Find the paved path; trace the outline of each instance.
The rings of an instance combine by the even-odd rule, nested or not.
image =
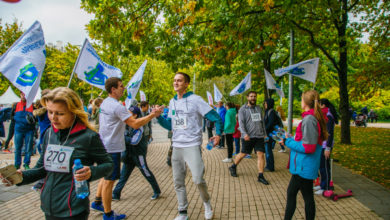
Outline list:
[[[271,185],[267,186],[261,184],[256,181],[257,171],[256,158],[243,160],[238,167],[238,178],[231,177],[228,171],[229,164],[220,162],[226,157],[226,150],[214,149],[210,151],[204,150],[203,155],[206,168],[205,176],[212,199],[211,203],[215,211],[214,219],[282,219],[284,215],[284,210],[286,203],[286,189],[291,176],[285,166],[288,159],[288,154],[275,152],[276,171],[272,173],[265,173],[266,178],[270,181]],[[129,219],[173,219],[177,213],[177,202],[172,180],[171,168],[166,165],[166,155],[169,148],[169,143],[166,137],[167,133],[157,125],[154,129],[154,142],[149,146],[148,155],[148,164],[158,180],[162,193],[161,198],[155,201],[150,200],[152,189],[139,171],[134,171],[123,192],[121,201],[113,201],[113,209],[118,212],[127,214]],[[356,196],[335,202],[321,196],[315,196],[316,204],[316,219],[383,219],[377,215],[383,212],[376,211],[375,200],[381,200],[383,204],[389,204],[389,191],[363,177],[359,176],[354,179],[346,179],[349,173],[346,169],[335,166],[335,191],[340,193],[347,189],[352,188]],[[38,193],[20,188],[6,188],[0,185],[0,206],[0,219],[6,219],[12,215],[12,219],[43,219],[43,214],[39,207],[40,201]],[[203,219],[203,205],[196,187],[192,182],[190,171],[186,179],[189,204],[189,219]],[[295,219],[304,219],[304,206],[302,197],[299,193]],[[91,210],[90,219],[102,219],[102,215]],[[90,199],[94,198],[97,182],[91,183],[91,194]],[[0,160],[12,160],[12,155],[0,154]],[[385,219],[389,219],[389,210],[381,210],[386,214],[381,214]],[[373,199],[359,199],[364,195],[368,195]],[[14,193],[24,194],[22,196],[10,196]],[[370,191],[364,187],[374,186]],[[354,183],[356,188],[351,187],[350,183]],[[33,160],[37,160],[38,156],[34,156]]]

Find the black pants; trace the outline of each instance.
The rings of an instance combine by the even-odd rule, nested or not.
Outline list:
[[[9,126],[8,133],[6,141],[4,145],[4,150],[7,149],[8,149],[9,142],[10,142],[14,135],[15,127],[15,121],[13,120],[11,120],[11,122]]]
[[[292,175],[287,191],[287,202],[284,220],[288,220],[292,219],[293,216],[296,208],[296,199],[298,191],[301,191],[305,204],[305,211],[306,219],[309,220],[315,219],[315,202],[313,192],[313,180],[307,179],[305,179],[297,175]]]
[[[60,217],[50,216],[46,214],[45,215],[45,219],[48,220],[87,220],[88,218],[89,212],[87,211],[85,211],[77,215],[68,217]]]
[[[222,135],[220,140],[219,145],[220,147],[224,147],[225,139],[225,135]]]
[[[330,190],[331,170],[330,163],[330,159],[325,159],[325,154],[324,156],[325,149],[322,149],[321,155],[320,166],[321,184],[320,182],[321,189],[326,190]]]
[[[232,158],[233,150],[233,134],[225,134],[226,139],[226,143],[228,150],[228,154],[227,158]]]
[[[209,140],[212,136],[213,138],[213,131],[212,133],[213,128],[211,127],[207,127],[208,137]]]

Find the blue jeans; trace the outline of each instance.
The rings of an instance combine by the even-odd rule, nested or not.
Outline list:
[[[25,150],[24,165],[29,165],[30,163],[30,159],[32,151],[33,142],[34,136],[34,131],[30,130],[32,131],[22,132],[15,131],[14,137],[15,153],[15,167],[19,168],[21,164],[21,153],[24,146]]]
[[[270,170],[270,171],[274,171],[274,158],[273,151],[272,151],[274,147],[275,143],[275,141],[272,141],[274,140],[270,138],[267,143],[266,141],[265,143],[266,163],[266,168]]]
[[[235,153],[236,155],[240,153],[240,138],[234,138],[235,146]]]

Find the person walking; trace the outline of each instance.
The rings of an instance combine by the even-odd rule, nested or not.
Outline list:
[[[239,125],[238,114],[236,114],[236,124],[234,130],[235,128],[234,134],[233,132],[233,137],[235,145],[235,153],[234,151],[233,156],[235,156],[239,154],[240,152],[240,143],[241,133],[239,129]]]
[[[122,191],[131,174],[135,167],[138,167],[142,174],[152,187],[154,193],[151,199],[154,200],[160,197],[161,191],[155,177],[149,168],[146,161],[147,148],[150,135],[145,133],[145,127],[148,127],[150,122],[141,128],[136,130],[126,125],[125,138],[126,149],[122,156],[123,165],[122,168],[120,178],[113,191],[112,198],[114,200],[120,200],[121,194]],[[131,106],[129,110],[133,115],[132,117],[137,118],[142,114],[139,108],[135,106]]]
[[[84,112],[79,96],[71,89],[65,87],[61,87],[53,90],[46,95],[42,97],[41,102],[46,109],[52,126],[48,128],[44,135],[42,146],[43,151],[35,167],[26,171],[17,171],[23,178],[21,183],[17,186],[29,184],[40,179],[44,178],[45,182],[41,190],[41,208],[45,215],[46,220],[84,220],[88,219],[89,211],[89,197],[83,199],[77,198],[75,190],[75,180],[91,182],[109,174],[112,171],[113,165],[111,158],[106,152],[98,134],[95,132],[93,126],[89,124],[87,113]],[[73,163],[75,159],[80,159],[84,167],[76,171],[75,176],[72,172]]]
[[[323,140],[327,140],[328,134],[326,131],[326,120],[321,110],[319,102],[319,94],[314,90],[310,90],[302,93],[301,107],[304,111],[302,114],[302,120],[296,129],[295,138],[289,137],[286,133],[286,138],[279,144],[284,144],[291,149],[290,150],[289,170],[292,175],[287,190],[287,201],[284,219],[289,220],[293,217],[296,207],[296,199],[298,191],[301,191],[305,205],[305,218],[310,220],[315,219],[315,202],[313,192],[313,180],[317,178],[320,164],[320,159]]]
[[[178,72],[175,75],[173,85],[174,89],[177,94],[170,100],[168,116],[166,119],[160,116],[158,119],[159,124],[165,128],[173,131],[172,142],[173,149],[172,156],[172,167],[173,179],[178,202],[178,208],[179,214],[174,220],[188,220],[187,210],[188,208],[188,203],[185,183],[186,171],[186,166],[191,170],[193,181],[197,187],[204,205],[206,219],[212,219],[213,213],[210,196],[207,189],[207,185],[204,177],[205,168],[201,154],[202,136],[202,122],[204,117],[215,123],[217,136],[211,138],[215,146],[219,143],[222,132],[222,120],[216,111],[211,108],[201,97],[187,91],[190,82],[190,78],[186,73]]]
[[[247,95],[247,99],[248,103],[240,108],[239,113],[239,128],[241,132],[242,146],[241,153],[236,156],[233,162],[233,165],[229,167],[230,174],[234,177],[238,177],[237,172],[237,166],[246,155],[251,154],[252,150],[255,149],[258,159],[258,181],[266,185],[269,185],[269,182],[265,179],[264,174],[264,168],[265,162],[264,155],[265,151],[264,140],[267,137],[264,122],[264,116],[262,113],[262,109],[257,104],[256,106],[257,94],[255,91],[250,91]]]
[[[232,162],[233,148],[233,134],[235,130],[234,130],[236,123],[236,116],[237,112],[236,111],[235,104],[234,104],[230,102],[228,103],[227,104],[227,111],[225,117],[224,131],[226,140],[226,142],[228,149],[227,158],[226,158],[221,162],[230,163]]]
[[[15,146],[15,165],[16,169],[19,169],[21,165],[22,150],[25,149],[24,162],[23,160],[25,170],[30,169],[29,164],[30,166],[30,159],[32,152],[33,143],[34,139],[35,121],[28,121],[27,118],[33,118],[33,105],[26,106],[26,100],[25,95],[22,91],[20,94],[21,101],[17,103],[14,116],[15,124],[14,144]]]
[[[331,174],[330,157],[333,147],[334,143],[334,130],[335,124],[338,124],[338,114],[333,104],[327,99],[320,99],[320,106],[323,113],[326,117],[327,121],[326,126],[328,134],[328,138],[322,144],[322,148],[320,162],[320,169],[319,167],[321,177],[320,186],[313,187],[315,191],[316,190],[315,194],[322,195],[325,190],[331,190],[330,182],[331,178]]]
[[[109,95],[102,103],[100,107],[99,126],[99,133],[105,148],[111,157],[114,164],[114,169],[112,173],[101,179],[98,185],[95,201],[91,203],[91,208],[98,211],[104,212],[103,217],[104,220],[111,220],[122,219],[127,216],[123,214],[116,214],[111,208],[113,184],[120,176],[120,162],[121,154],[125,149],[125,141],[124,137],[125,127],[126,124],[135,129],[137,129],[146,124],[156,116],[162,112],[160,111],[153,110],[151,114],[146,117],[135,119],[131,117],[131,113],[121,104],[119,103],[119,99],[123,96],[124,88],[122,80],[116,77],[110,77],[105,82],[105,88]]]
[[[273,109],[274,107],[274,100],[272,98],[266,99],[264,104],[265,110],[264,118],[265,124],[265,128],[268,135],[269,138],[270,136],[270,134],[274,131],[274,127],[279,124],[278,123],[278,118],[277,112]],[[271,172],[275,172],[274,159],[273,150],[275,145],[275,141],[271,138],[267,139],[269,140],[265,143],[266,162],[266,166],[265,169]]]

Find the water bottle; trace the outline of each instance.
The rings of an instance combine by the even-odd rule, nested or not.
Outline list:
[[[76,194],[77,198],[84,199],[88,197],[89,193],[89,191],[87,181],[80,181],[74,180],[75,184],[75,186]],[[84,167],[83,166],[81,163],[80,159],[75,159],[74,162],[73,174],[75,175],[77,170],[78,170]]]
[[[277,125],[274,127],[276,131],[283,133],[283,135],[287,132],[282,128]]]
[[[267,136],[264,140],[264,142],[268,142],[269,140],[269,136]]]
[[[280,142],[283,138],[283,134],[282,134],[279,132],[274,131],[270,134],[271,136],[271,138],[277,142]]]
[[[214,141],[213,140],[209,140],[208,144],[206,146],[207,151],[208,150],[212,150],[212,149],[214,145]]]

